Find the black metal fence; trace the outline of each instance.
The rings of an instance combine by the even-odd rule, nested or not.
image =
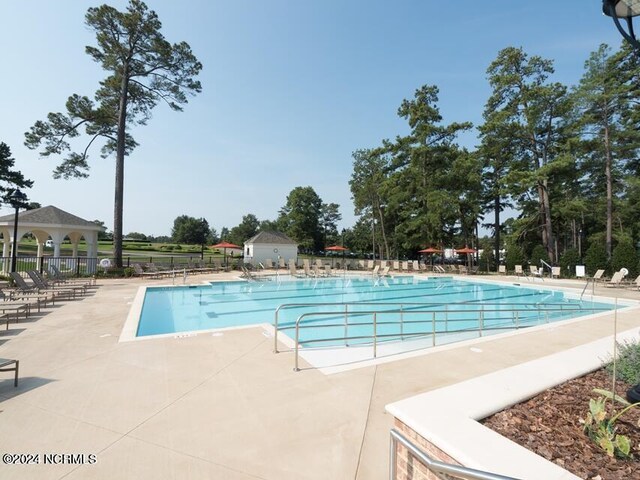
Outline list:
[[[36,270],[42,272],[48,271],[51,264],[57,267],[62,273],[73,276],[83,276],[92,275],[97,271],[98,258],[82,257],[61,257],[43,256],[39,257],[35,256],[18,256],[16,259],[16,266],[15,270],[19,272],[24,272],[32,270]],[[0,257],[1,271],[6,273],[11,271],[11,257]]]

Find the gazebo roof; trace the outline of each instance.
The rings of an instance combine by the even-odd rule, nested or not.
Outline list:
[[[81,218],[53,206],[48,206],[40,208],[21,212],[18,215],[20,225],[28,226],[41,225],[54,226],[79,227],[86,230],[102,231],[103,228],[95,223]],[[0,217],[0,224],[13,224],[14,220],[14,215],[11,214]]]
[[[248,244],[280,244],[278,245],[286,244],[297,245],[297,243],[283,233],[274,231],[261,231],[253,237],[243,243]]]

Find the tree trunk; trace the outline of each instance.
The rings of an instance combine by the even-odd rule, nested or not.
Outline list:
[[[128,97],[128,67],[125,65],[122,80],[118,116],[117,138],[116,161],[115,187],[114,210],[114,226],[113,233],[114,251],[113,251],[116,267],[122,268],[123,264],[122,260],[123,216],[124,176],[124,165],[126,134],[126,113]]]
[[[494,220],[495,242],[495,259],[497,264],[500,265],[500,245],[501,247],[500,240],[500,197],[496,196],[494,199]]]
[[[542,188],[543,196],[542,200],[544,215],[544,222],[543,227],[545,234],[547,243],[545,247],[547,251],[548,258],[547,260],[553,263],[555,258],[555,244],[553,236],[549,196],[548,191],[548,182],[545,178],[542,183]]]
[[[607,192],[606,195],[606,227],[605,248],[608,260],[611,260],[612,248],[612,236],[613,220],[612,205],[613,189],[612,182],[613,184],[612,175],[612,158],[610,145],[609,130],[607,125],[604,130],[605,154],[605,165],[606,187]]]
[[[389,247],[385,231],[383,215],[383,214],[379,201],[377,205],[378,215],[380,219],[380,225],[383,242],[385,259],[389,259],[390,257]]]

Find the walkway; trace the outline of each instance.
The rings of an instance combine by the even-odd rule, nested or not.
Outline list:
[[[0,452],[40,454],[39,465],[0,465],[0,479],[101,479],[128,478],[148,479],[301,480],[382,480],[387,478],[388,442],[392,419],[383,409],[390,402],[585,343],[613,333],[612,316],[484,341],[472,351],[469,346],[444,348],[426,355],[326,376],[314,369],[294,373],[291,353],[272,354],[272,340],[260,328],[226,331],[224,335],[206,334],[122,343],[117,341],[135,293],[143,280],[102,280],[96,293],[82,300],[66,302],[0,333],[0,357],[20,359],[20,385],[14,390],[10,374],[0,374]],[[44,464],[44,454],[95,454],[94,464]],[[619,330],[640,326],[639,315],[619,314]],[[601,288],[599,292],[640,299],[637,292]],[[234,274],[188,277],[193,284]]]

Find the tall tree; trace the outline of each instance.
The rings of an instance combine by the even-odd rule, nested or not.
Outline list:
[[[611,259],[612,251],[614,212],[614,199],[622,195],[622,186],[621,182],[625,160],[630,157],[636,157],[640,141],[636,124],[626,129],[624,120],[629,111],[629,100],[633,88],[638,88],[624,81],[620,71],[621,61],[620,55],[613,57],[610,47],[603,44],[589,58],[585,63],[585,72],[574,92],[575,105],[577,110],[574,125],[583,140],[583,169],[593,187],[590,191],[591,205],[599,205],[598,197],[605,196],[605,249],[607,258]]]
[[[335,203],[331,203],[327,204],[323,203],[321,207],[321,216],[320,220],[323,233],[323,241],[325,248],[329,243],[334,244],[338,242],[338,236],[337,223],[342,219],[342,215],[339,212],[339,205]]]
[[[509,176],[509,181],[517,193],[520,208],[528,204],[532,197],[536,199],[537,216],[542,242],[550,261],[555,259],[555,246],[552,222],[550,192],[550,180],[553,174],[554,162],[558,160],[563,145],[562,124],[569,106],[566,87],[558,83],[548,83],[548,78],[554,71],[552,62],[537,56],[528,56],[521,48],[509,47],[500,51],[497,57],[489,66],[487,72],[490,85],[493,91],[485,106],[485,123],[490,124],[500,124],[502,129],[511,141],[511,146],[517,150]]]
[[[312,187],[309,186],[305,187],[296,187],[291,191],[287,197],[286,203],[279,212],[278,222],[288,236],[297,241],[300,247],[304,249],[317,251],[323,248],[323,244],[321,222],[322,206],[323,202]]]
[[[379,226],[382,245],[380,250],[384,253],[383,257],[388,258],[390,254],[389,243],[386,235],[385,208],[386,200],[384,196],[384,184],[387,179],[388,159],[384,149],[362,149],[352,152],[353,164],[353,171],[349,182],[356,215],[369,216],[370,228],[374,228],[376,218]],[[373,251],[376,251],[375,238],[373,230],[370,236],[373,242]]]
[[[94,96],[95,101],[77,94],[71,95],[66,104],[67,113],[50,113],[45,121],[37,121],[25,135],[27,147],[35,149],[45,143],[40,156],[60,155],[69,152],[54,171],[54,178],[88,177],[88,152],[95,140],[102,139],[102,158],[115,153],[114,254],[116,265],[122,267],[122,239],[124,180],[124,158],[138,145],[128,131],[133,124],[145,125],[151,116],[151,110],[162,100],[173,110],[182,111],[182,105],[187,103],[187,95],[202,91],[200,82],[195,80],[202,67],[186,42],[170,44],[160,32],[162,25],[154,11],[150,11],[141,0],[130,0],[125,12],[121,12],[108,5],[88,9],[84,23],[96,33],[97,46],[86,46],[86,53],[109,73]],[[72,152],[68,139],[79,136],[83,127],[90,140],[83,151]]]
[[[199,219],[185,215],[177,217],[174,221],[174,224],[171,233],[174,242],[195,245],[199,245],[203,246],[210,242],[211,232],[209,225],[206,219],[202,218]]]
[[[255,235],[258,231],[260,223],[256,216],[253,214],[248,214],[243,216],[241,223],[235,227],[232,228],[229,234],[229,242],[241,245],[247,240]]]
[[[20,171],[14,170],[15,160],[12,156],[10,148],[6,143],[0,141],[0,202],[7,204],[11,204],[11,196],[16,189],[17,188],[31,188],[34,182],[24,178],[24,175]]]

